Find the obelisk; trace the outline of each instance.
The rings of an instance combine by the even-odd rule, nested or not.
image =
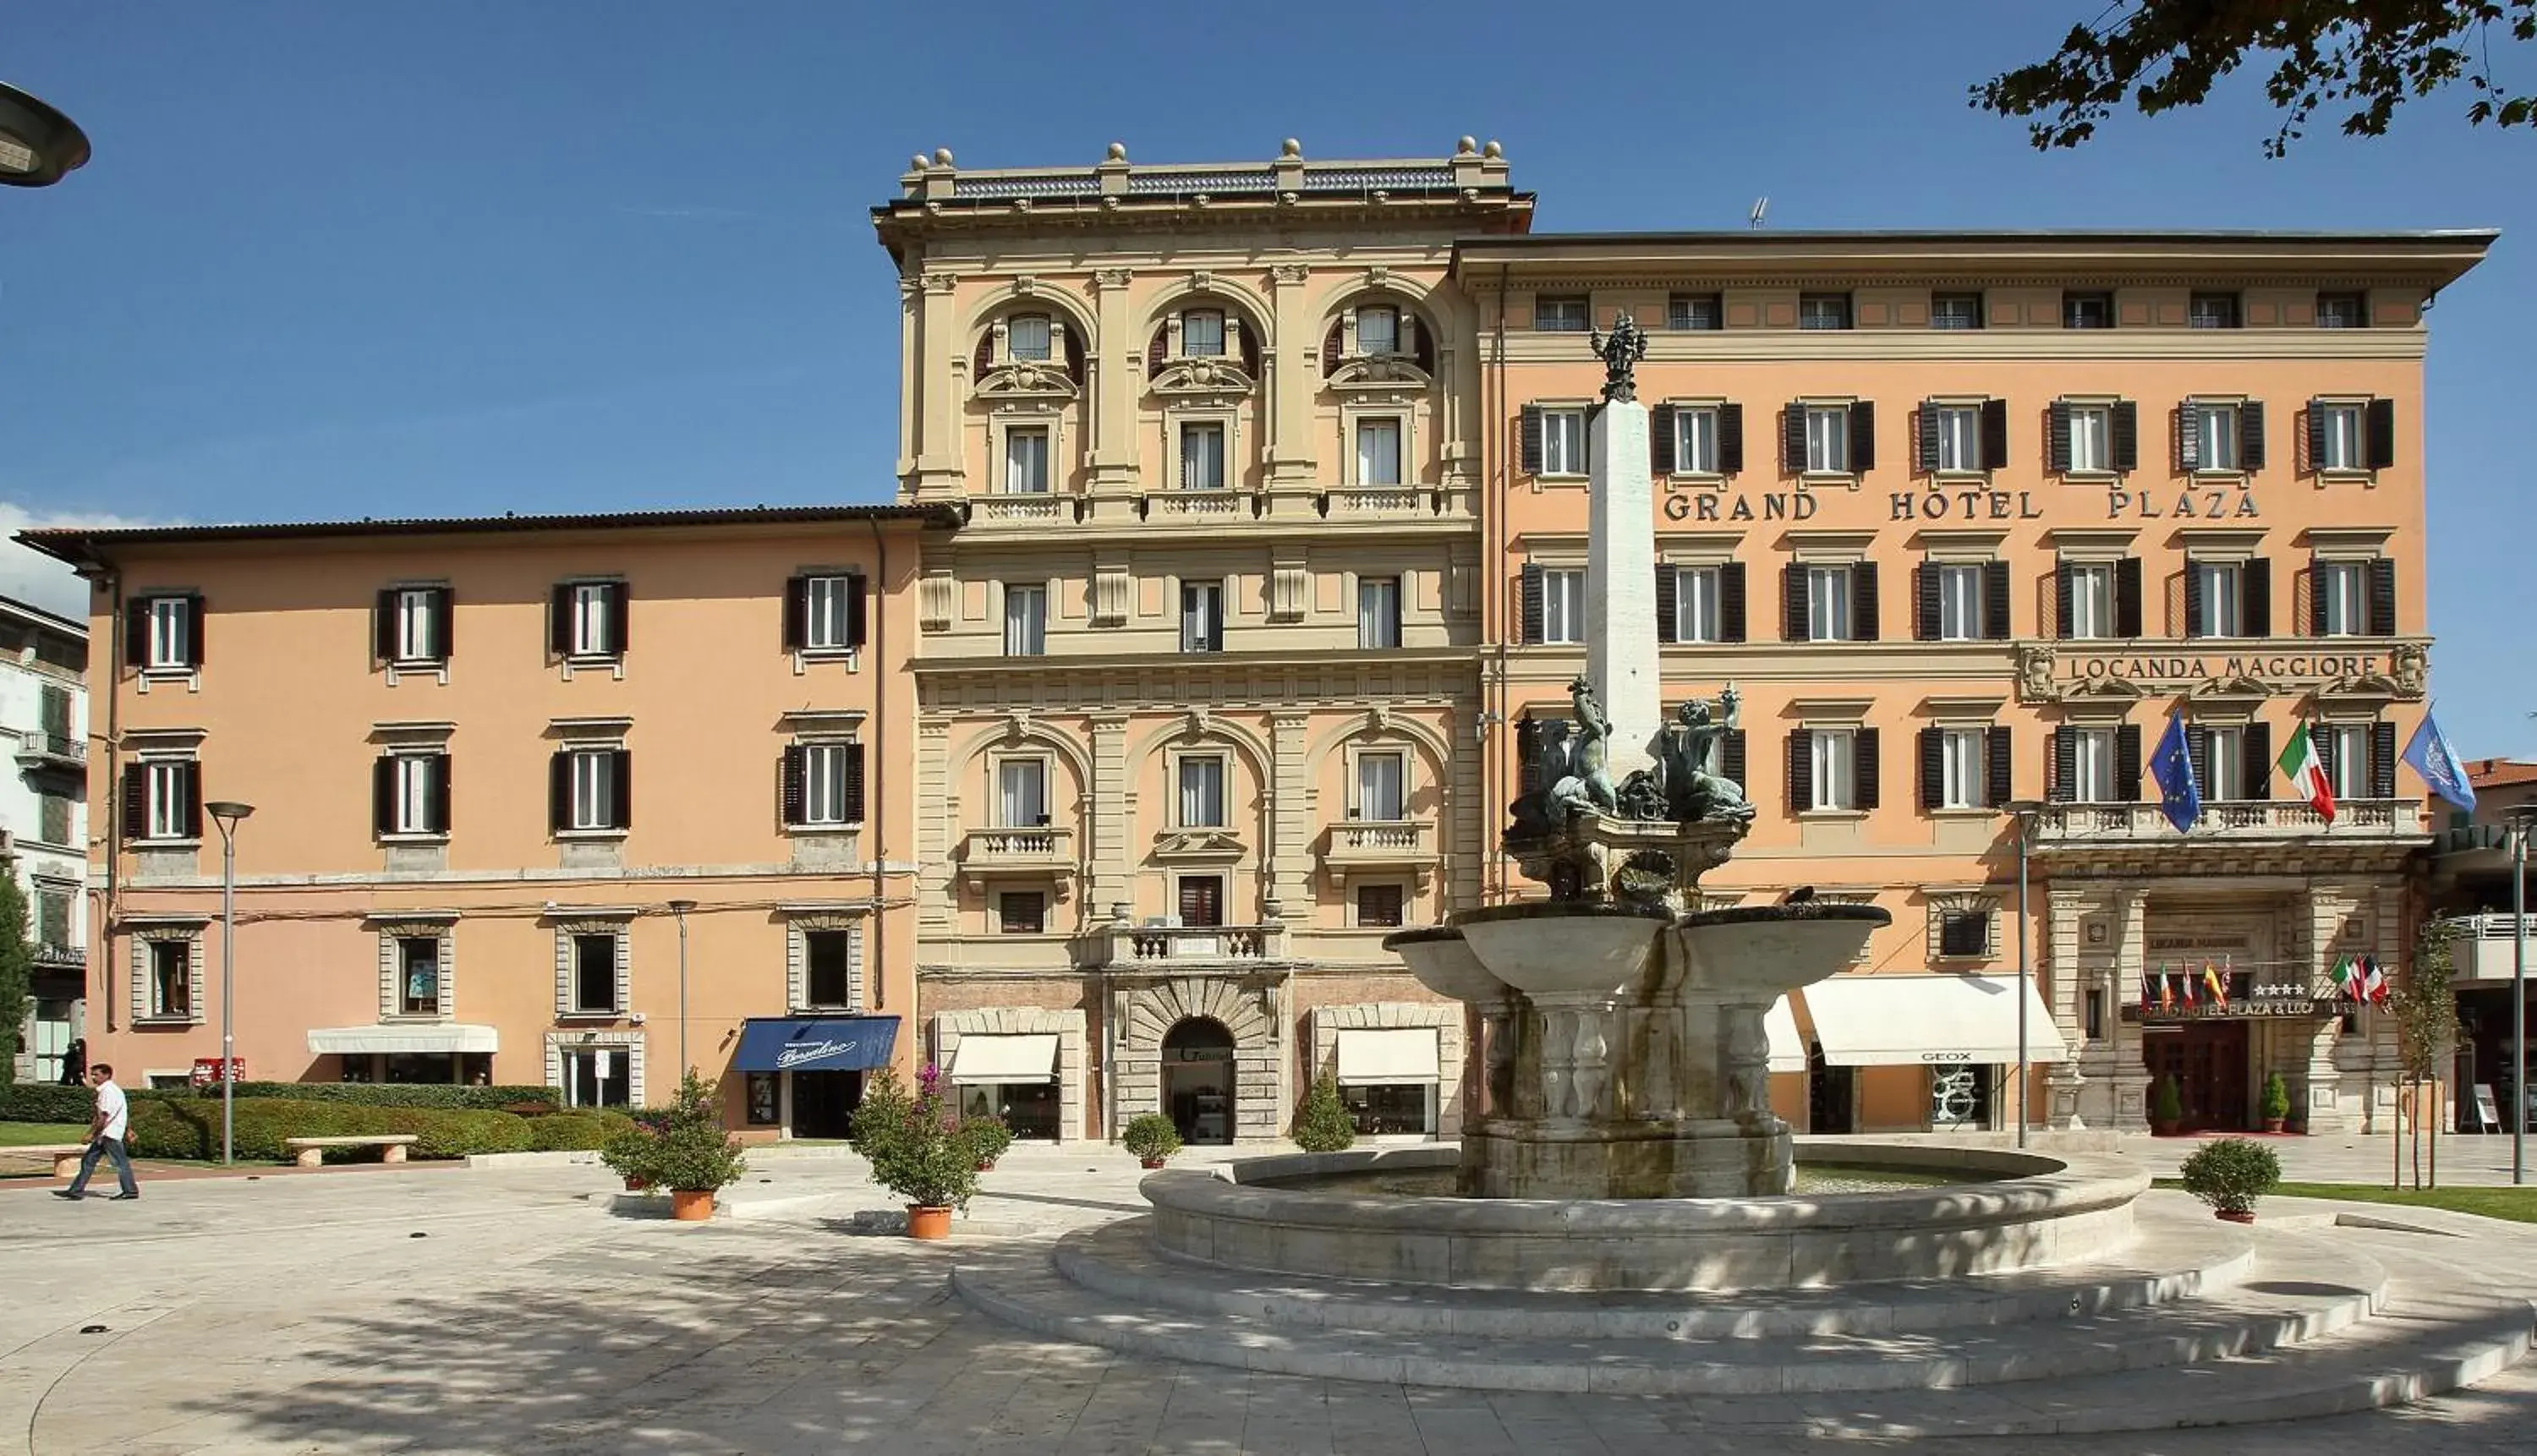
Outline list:
[[[1649,411],[1635,397],[1634,364],[1646,353],[1646,337],[1625,310],[1609,335],[1589,336],[1607,372],[1601,407],[1593,414],[1588,431],[1591,494],[1586,604],[1587,673],[1613,727],[1606,759],[1613,783],[1656,763],[1656,742],[1662,724],[1660,669],[1656,612],[1656,560]]]

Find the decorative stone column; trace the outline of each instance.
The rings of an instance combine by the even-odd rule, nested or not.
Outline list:
[[[1590,539],[1586,586],[1587,677],[1594,685],[1612,726],[1607,761],[1612,782],[1655,765],[1654,743],[1662,721],[1660,668],[1656,618],[1653,482],[1648,410],[1633,398],[1606,401],[1588,427],[1591,469]]]
[[[2148,897],[2144,890],[2116,890],[2112,897],[2113,969],[2116,985],[2138,987],[2146,971],[2146,916]],[[2150,1078],[2141,1042],[2136,1038],[2128,1043],[2117,1035],[2114,1040],[2114,1061],[2111,1079],[2115,1091],[2112,1128],[2118,1131],[2138,1131],[2147,1129]]]

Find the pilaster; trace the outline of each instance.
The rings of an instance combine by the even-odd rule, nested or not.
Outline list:
[[[914,495],[917,500],[956,499],[965,493],[965,464],[958,425],[958,404],[967,384],[967,365],[956,338],[955,274],[927,272],[919,277],[919,366],[908,382],[919,395]]]
[[[1319,485],[1313,426],[1313,406],[1319,387],[1321,343],[1306,288],[1310,269],[1300,262],[1272,265],[1270,279],[1276,344],[1265,362],[1270,407],[1265,442],[1268,482],[1271,490]]]
[[[917,726],[917,816],[918,917],[920,932],[934,937],[953,934],[955,892],[951,840],[956,822],[948,758],[948,724],[939,721],[924,721]]]
[[[1311,719],[1301,713],[1277,713],[1271,717],[1272,789],[1271,835],[1263,856],[1262,879],[1268,888],[1264,918],[1278,919],[1289,914],[1308,917],[1315,898],[1310,878],[1314,857],[1311,840],[1315,823],[1313,778],[1305,735]]]
[[[1133,893],[1133,856],[1128,843],[1131,797],[1126,742],[1128,715],[1107,712],[1090,718],[1092,771],[1088,901],[1084,910],[1085,918],[1094,924],[1109,917],[1113,906],[1131,901]]]
[[[1131,315],[1131,269],[1102,269],[1093,274],[1098,323],[1085,388],[1091,403],[1085,414],[1090,487],[1099,516],[1102,498],[1136,490],[1139,485],[1135,430],[1135,404],[1141,385],[1140,348]]]

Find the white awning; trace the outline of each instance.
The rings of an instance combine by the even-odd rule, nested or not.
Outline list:
[[[439,1023],[422,1023],[409,1025],[389,1024],[307,1030],[307,1047],[312,1054],[365,1055],[375,1053],[492,1053],[498,1051],[498,1032],[493,1026]]]
[[[1807,1066],[1805,1044],[1801,1038],[1789,997],[1783,994],[1766,1013],[1764,1023],[1769,1045],[1769,1070],[1774,1073],[1805,1071]]]
[[[949,1077],[955,1084],[1043,1083],[1055,1078],[1060,1036],[1052,1034],[971,1034],[962,1036],[954,1047]]]
[[[1407,1028],[1403,1029],[1341,1029],[1336,1033],[1337,1080],[1342,1085],[1432,1083],[1439,1080],[1439,1035],[1435,1028]]]
[[[2010,1064],[2018,1060],[2018,984],[2014,975],[1845,975],[1808,986],[1801,992],[1828,1064],[1849,1066],[1953,1063]],[[2060,1036],[2032,981],[2025,992],[2029,1062],[2060,1062],[2068,1056]]]

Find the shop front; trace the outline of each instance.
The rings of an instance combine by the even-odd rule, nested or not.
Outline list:
[[[486,1025],[420,1023],[309,1029],[305,1042],[312,1056],[337,1058],[331,1069],[321,1062],[318,1071],[321,1079],[357,1083],[485,1085],[496,1083],[494,1061],[499,1043],[497,1028]]]
[[[950,1052],[945,1075],[957,1090],[961,1117],[1001,1117],[1016,1138],[1056,1142],[1060,1138],[1059,1034],[1052,1033],[975,1034],[962,1037]]]
[[[1854,975],[1818,982],[1799,993],[1812,1030],[1808,1101],[1813,1132],[1980,1131],[2015,1125],[2014,1088],[2022,1006],[2027,1063],[2039,1068],[2065,1060],[2068,1050],[2033,981],[2021,990],[2017,977],[1992,975]],[[2029,1108],[2030,1118],[2041,1121],[2041,1103]]]
[[[1434,1137],[1438,1127],[1441,1084],[1438,1030],[1431,1027],[1342,1028],[1335,1033],[1336,1081],[1342,1101],[1360,1137]]]
[[[772,1127],[788,1138],[839,1139],[847,1136],[869,1073],[890,1064],[899,1019],[891,1016],[750,1018],[745,1021],[731,1069],[745,1078],[744,1116],[751,1127]]]

